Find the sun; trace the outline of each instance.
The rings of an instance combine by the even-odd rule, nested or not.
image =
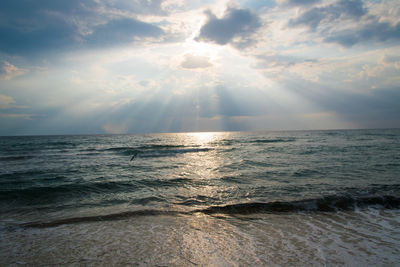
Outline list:
[[[221,47],[213,44],[200,41],[197,41],[192,38],[188,38],[184,43],[183,45],[182,45],[185,51],[185,54],[192,54],[198,56],[203,56],[211,58],[215,58],[218,54],[221,49]]]

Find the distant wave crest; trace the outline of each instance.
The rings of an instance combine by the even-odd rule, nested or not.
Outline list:
[[[249,143],[283,143],[290,142],[294,142],[297,140],[294,138],[279,138],[275,139],[258,139],[246,141]]]
[[[207,152],[213,149],[209,148],[199,147],[188,147],[181,145],[147,145],[149,146],[131,147],[114,147],[105,149],[102,151],[113,152],[122,155],[130,156],[131,155],[136,155],[139,157],[145,158],[166,157],[176,156],[177,155],[187,153]]]
[[[32,155],[16,155],[14,156],[0,156],[0,161],[17,161],[30,159],[35,157]]]

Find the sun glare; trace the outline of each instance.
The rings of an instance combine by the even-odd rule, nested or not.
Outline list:
[[[221,48],[213,44],[209,43],[196,41],[192,39],[188,39],[183,45],[186,51],[185,53],[188,53],[193,54],[197,56],[206,56],[212,58],[216,57],[218,53]]]
[[[187,135],[195,140],[195,142],[201,145],[206,143],[210,142],[216,138],[217,134],[218,133],[210,132],[195,132],[191,133],[188,133]]]

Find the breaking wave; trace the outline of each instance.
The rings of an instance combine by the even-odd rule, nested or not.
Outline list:
[[[279,213],[302,212],[329,212],[346,211],[366,208],[389,209],[400,209],[400,198],[393,196],[364,196],[360,197],[342,196],[327,196],[319,198],[284,202],[285,201],[267,202],[259,202],[243,203],[220,206],[213,206],[203,209],[198,209],[190,211],[164,210],[150,209],[130,211],[105,215],[68,218],[50,221],[33,222],[25,223],[19,226],[27,228],[39,228],[54,227],[65,224],[72,224],[119,220],[127,219],[140,216],[179,216],[188,215],[196,213],[203,213],[209,215],[225,214],[226,215],[245,215],[261,213]],[[159,199],[151,199],[152,202],[154,200],[159,201]]]
[[[266,203],[255,202],[251,203],[236,204],[221,206],[214,206],[198,211],[208,214],[247,214],[273,212],[332,212],[346,210],[354,210],[358,208],[364,208],[371,207],[391,209],[396,209],[400,208],[400,198],[393,196],[373,196],[363,197],[341,196],[328,196],[326,197],[286,202],[279,201]]]

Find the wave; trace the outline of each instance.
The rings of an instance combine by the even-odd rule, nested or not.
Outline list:
[[[127,219],[132,217],[147,216],[156,216],[165,215],[176,216],[185,212],[172,211],[154,210],[144,210],[130,211],[124,212],[105,215],[96,216],[76,217],[57,220],[45,222],[30,222],[19,225],[26,228],[43,228],[54,227],[66,224],[73,224],[94,222],[107,221],[113,221]]]
[[[172,178],[168,179],[144,179],[136,181],[138,182],[138,183],[147,187],[157,188],[164,187],[172,187],[183,186],[187,184],[192,182],[192,179],[186,178]]]
[[[350,210],[354,210],[358,208],[375,207],[390,209],[396,209],[400,208],[400,198],[393,196],[374,196],[362,197],[340,196],[328,196],[322,198],[285,202],[276,201],[276,202],[263,203],[257,202],[236,204],[221,206],[214,206],[198,211],[207,214],[250,214],[254,213],[283,212],[332,212]]]
[[[186,146],[182,145],[160,145],[154,144],[152,145],[147,145],[135,147],[124,147],[126,146],[120,147],[114,147],[103,149],[101,150],[104,151],[113,151],[117,152],[131,150],[139,151],[148,150],[162,150],[166,149],[183,148]]]
[[[204,148],[193,146],[195,147],[188,147],[181,145],[148,145],[150,146],[130,147],[115,147],[104,149],[101,151],[113,152],[117,154],[128,156],[137,155],[137,157],[147,158],[160,157],[168,157],[175,156],[179,154],[190,153],[207,152],[213,149],[209,148]]]
[[[161,179],[140,179],[129,181],[112,181],[94,182],[72,183],[60,183],[56,185],[34,186],[30,183],[25,181],[10,181],[1,183],[2,188],[0,190],[0,201],[10,201],[14,202],[35,204],[40,203],[46,203],[49,201],[54,201],[77,200],[88,197],[88,195],[116,194],[119,193],[131,193],[142,189],[151,187],[155,189],[171,187],[179,187],[184,186],[193,182],[191,178],[179,178]],[[143,203],[153,201],[157,201],[155,197],[148,200],[143,200]]]
[[[294,138],[278,138],[276,139],[258,139],[246,141],[246,143],[283,143],[290,142],[294,142],[297,140]]]
[[[333,212],[354,210],[358,208],[400,209],[400,198],[393,196],[375,196],[361,197],[339,196],[328,196],[323,198],[294,201],[283,202],[285,201],[267,202],[265,203],[261,202],[241,203],[222,206],[211,206],[207,208],[189,211],[163,210],[150,209],[130,211],[110,214],[93,216],[75,217],[49,221],[39,221],[23,223],[19,225],[25,228],[41,228],[54,227],[66,224],[72,224],[96,222],[122,220],[142,216],[175,216],[192,215],[196,213],[201,213],[209,215],[216,215],[220,214],[231,215],[245,215],[265,213],[282,213],[305,212]],[[147,198],[143,201],[159,201],[159,199]]]
[[[146,205],[152,202],[155,202],[162,203],[166,201],[164,198],[153,196],[149,197],[146,197],[132,200],[131,203],[133,204]]]
[[[181,154],[190,153],[207,152],[213,149],[209,148],[185,148],[183,149],[176,149],[160,150],[148,152],[140,152],[136,154],[138,155],[136,156],[145,158],[162,157],[168,157],[175,156]]]
[[[26,160],[34,158],[36,156],[30,155],[20,155],[16,156],[0,156],[0,161],[15,161]]]
[[[52,147],[59,148],[59,147],[63,148],[67,147],[70,148],[74,148],[78,146],[78,144],[74,142],[68,141],[50,141],[46,142],[44,146],[47,147]]]
[[[85,197],[89,194],[115,193],[122,192],[129,192],[139,188],[135,183],[108,181],[110,182],[104,182],[65,184],[50,186],[40,186],[23,188],[13,189],[4,189],[0,190],[0,200],[14,200],[19,202],[23,201],[32,202],[46,202],[51,199],[53,201],[59,198],[62,199],[69,198],[73,199],[80,196]]]

